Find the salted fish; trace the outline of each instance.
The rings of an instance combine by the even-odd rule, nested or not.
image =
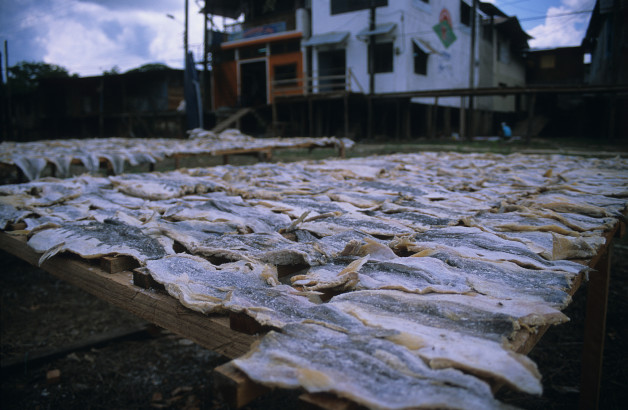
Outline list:
[[[452,227],[435,229],[417,234],[408,241],[399,242],[400,246],[407,248],[407,250],[416,252],[441,250],[459,255],[467,258],[491,261],[509,261],[524,267],[545,270],[560,270],[577,275],[586,268],[582,265],[569,261],[550,261],[543,258],[531,250],[524,243],[503,239],[494,234],[480,230],[479,228],[457,226]]]
[[[223,303],[230,295],[233,290],[252,288],[260,290],[278,284],[276,272],[266,265],[249,261],[242,261],[224,264],[217,266],[198,256],[186,254],[176,254],[157,259],[146,261],[145,270],[158,282],[163,284],[170,295],[175,296],[185,307],[204,313],[224,311]]]
[[[28,244],[32,249],[43,254],[39,261],[40,264],[57,253],[67,251],[77,254],[86,259],[95,258],[111,254],[128,255],[142,262],[152,259],[160,258],[166,255],[165,250],[156,240],[146,235],[138,228],[113,220],[107,220],[103,223],[94,221],[66,222],[60,228],[43,230],[36,233],[29,239]]]
[[[586,195],[575,193],[547,191],[532,198],[522,201],[521,205],[532,208],[543,209],[548,209],[559,212],[582,214],[594,217],[620,217],[622,212],[626,207],[626,201],[622,199],[613,198],[600,195]]]
[[[594,257],[607,240],[602,236],[582,236],[576,237],[560,235],[553,232],[543,232],[527,231],[525,232],[496,232],[497,235],[505,239],[519,241],[525,244],[529,248],[546,259],[551,260],[578,259],[589,259]]]
[[[313,216],[335,212],[338,213],[357,212],[359,208],[345,202],[336,202],[331,200],[328,196],[324,195],[305,196],[301,195],[289,195],[283,197],[279,200],[260,201],[259,204],[264,205],[274,210],[276,209],[294,218],[297,218],[309,211],[309,216]]]
[[[81,196],[85,191],[85,187],[80,181],[51,179],[42,180],[21,184],[17,184],[0,186],[0,195],[7,196],[2,199],[2,202],[9,203],[20,208],[25,208],[37,206],[49,206],[67,201]]]
[[[499,342],[485,337],[480,333],[458,325],[457,321],[474,320],[479,321],[483,319],[485,326],[492,326],[488,321],[493,318],[508,327],[509,317],[496,317],[485,312],[455,311],[448,306],[444,307],[438,304],[422,305],[412,300],[412,295],[405,296],[401,294],[399,298],[383,298],[381,294],[374,297],[360,299],[358,294],[348,300],[340,298],[334,305],[358,318],[366,325],[399,331],[389,339],[406,347],[418,356],[427,361],[431,368],[455,368],[485,378],[493,379],[525,392],[535,394],[542,394],[541,376],[534,363],[524,355],[514,353]],[[474,318],[474,313],[482,319]],[[512,321],[510,321],[510,331],[512,331]],[[456,314],[463,315],[456,318]]]
[[[0,229],[5,230],[10,223],[16,223],[21,221],[31,213],[30,211],[26,210],[19,209],[9,203],[5,203],[2,201],[3,197],[0,197]]]
[[[354,289],[396,289],[414,293],[427,293],[431,292],[446,293],[465,293],[473,291],[468,285],[465,277],[456,272],[452,275],[450,270],[442,269],[438,272],[424,266],[415,259],[395,257],[388,260],[369,260],[371,254],[359,259],[348,257],[339,257],[327,264],[319,267],[313,267],[304,275],[297,275],[292,278],[293,286],[298,286],[308,290],[318,290],[336,288],[345,290]],[[441,264],[441,261],[433,261],[437,264]]]
[[[563,235],[579,236],[581,231],[573,229],[555,219],[541,217],[523,214],[519,212],[507,212],[503,213],[487,212],[482,212],[472,217],[463,219],[466,226],[479,228],[493,233],[515,231],[530,231],[553,232]]]
[[[68,178],[71,174],[70,170],[71,166],[72,158],[70,155],[57,155],[53,156],[50,156],[46,159],[50,162],[55,166],[55,175],[60,178]]]
[[[29,181],[32,181],[40,178],[42,172],[47,165],[46,159],[41,157],[27,157],[22,156],[14,158],[14,164],[19,168]]]
[[[568,317],[556,308],[522,299],[509,300],[489,297],[477,294],[413,294],[396,290],[364,290],[344,293],[333,297],[328,304],[334,306],[339,303],[354,304],[399,315],[427,326],[438,328],[451,328],[461,333],[506,344],[515,331],[523,327],[532,329],[539,326],[560,324],[569,321]]]
[[[217,257],[231,260],[252,259],[275,265],[320,265],[326,261],[325,255],[312,246],[296,243],[287,239],[275,232],[263,232],[238,235],[230,234],[215,235],[213,239],[208,236],[204,241],[193,246],[192,252],[207,257]]]
[[[273,331],[267,334],[252,351],[232,363],[254,381],[271,387],[294,388],[302,387],[310,393],[330,392],[370,408],[395,409],[422,407],[437,408],[499,408],[500,404],[492,396],[489,386],[480,380],[452,369],[431,369],[419,358],[412,354],[404,347],[386,340],[340,332],[315,324],[294,324],[284,327],[281,333]]]
[[[467,226],[472,226],[495,233],[507,231],[531,231],[554,232],[562,235],[579,236],[585,233],[595,231],[603,231],[612,227],[615,222],[615,218],[595,218],[584,215],[569,213],[557,213],[550,211],[545,212],[523,211],[514,211],[510,212],[484,212],[463,220]]]
[[[111,177],[110,180],[116,189],[125,194],[145,199],[154,200],[177,198],[188,194],[201,193],[225,189],[224,185],[209,178],[197,178],[185,173],[181,171],[173,171],[166,173],[133,174]]]
[[[203,203],[199,204],[182,203],[172,207],[163,214],[163,217],[174,221],[189,220],[203,220],[211,222],[225,222],[236,224],[242,232],[249,230],[256,233],[272,233],[290,225],[291,219],[286,215],[273,213],[270,209],[260,205],[254,206],[242,205],[235,203],[226,203],[221,201],[209,200]]]
[[[307,230],[320,237],[332,235],[351,230],[358,230],[364,233],[380,237],[391,237],[415,233],[414,229],[393,221],[380,219],[359,213],[351,213],[312,221],[299,224],[298,229]]]
[[[391,331],[384,333],[366,327],[356,318],[327,303],[321,303],[314,294],[299,292],[287,285],[261,288],[257,287],[239,287],[231,292],[223,303],[223,307],[232,312],[242,312],[253,318],[261,325],[277,328],[282,328],[289,324],[300,323],[315,323],[341,331],[378,335],[391,335],[396,332]]]
[[[555,306],[564,307],[572,300],[567,292],[571,285],[573,275],[563,271],[524,268],[518,264],[507,261],[496,261],[482,260],[463,257],[456,253],[444,250],[422,253],[426,256],[416,257],[418,263],[423,264],[428,261],[432,262],[436,259],[443,262],[440,267],[451,272],[456,272],[465,277],[470,287],[478,293],[498,298],[517,299],[521,298],[548,303]]]
[[[238,226],[227,222],[211,222],[199,220],[187,220],[174,222],[161,219],[152,222],[146,226],[146,231],[150,236],[160,235],[164,235],[179,243],[187,249],[189,253],[194,253],[196,247],[206,241],[212,241],[224,234],[234,234],[238,233]]]

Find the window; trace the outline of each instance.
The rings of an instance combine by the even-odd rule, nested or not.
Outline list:
[[[270,44],[270,51],[271,55],[275,55],[280,54],[296,52],[300,51],[300,40],[292,40],[288,41],[276,42]]]
[[[297,63],[291,63],[293,64],[277,65],[274,66],[274,81],[280,81],[280,83],[275,85],[277,87],[289,87],[296,86],[297,72]],[[295,80],[293,81],[285,81],[287,80]]]
[[[239,59],[241,60],[255,58],[266,57],[266,44],[260,44],[254,46],[244,47],[239,49]]]
[[[541,56],[540,61],[540,68],[543,69],[550,69],[555,68],[555,55],[547,54],[549,55],[545,55]]]
[[[373,48],[374,50],[374,73],[384,73],[393,71],[393,42],[388,42],[386,43],[376,43]],[[369,55],[369,62],[370,60],[370,53]]]
[[[493,37],[493,25],[491,24],[485,23],[482,27],[482,35],[483,39],[487,41],[492,43]]]
[[[217,64],[230,61],[234,61],[235,59],[235,53],[234,49],[230,49],[226,50],[221,50],[217,52],[213,53],[212,52],[213,63]]]
[[[330,4],[331,10],[332,15],[350,12],[365,9],[369,9],[371,5],[371,1],[359,0],[331,0]],[[372,2],[374,7],[383,7],[388,5],[388,0],[375,0]]]
[[[424,51],[413,42],[413,46],[414,68],[414,73],[422,75],[427,75],[427,65],[429,54]]]
[[[460,21],[463,25],[470,26],[471,24],[471,7],[466,3],[462,0],[460,0]]]

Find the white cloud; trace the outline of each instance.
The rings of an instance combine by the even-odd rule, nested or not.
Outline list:
[[[591,13],[575,14],[584,10],[592,10],[596,0],[562,0],[561,5],[557,7],[549,7],[547,11],[545,19],[543,23],[528,30],[529,34],[535,38],[529,41],[531,48],[548,48],[580,45],[585,33]]]
[[[46,0],[36,5],[30,0],[21,0],[26,7],[15,13],[10,21],[16,28],[13,44],[17,44],[21,41],[33,47],[21,47],[12,54],[12,64],[25,58],[34,61],[42,61],[63,66],[71,72],[83,75],[97,75],[115,66],[124,71],[147,63],[160,62],[176,68],[181,68],[183,64],[183,27],[184,17],[182,2],[178,0],[158,0],[151,8],[150,1],[144,1],[142,7],[131,7],[128,2],[120,1],[82,0]],[[196,5],[191,3],[189,15],[189,42],[193,50],[201,48],[193,46],[203,43],[202,17],[198,12]],[[27,49],[38,50],[38,57],[34,58],[22,51]],[[175,21],[167,18],[166,13],[175,16]]]

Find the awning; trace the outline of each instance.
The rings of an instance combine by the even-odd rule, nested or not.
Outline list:
[[[304,41],[301,45],[308,46],[314,46],[314,47],[326,45],[335,45],[345,41],[348,37],[350,33],[348,32],[329,32],[327,33],[315,35]]]
[[[396,29],[397,25],[396,23],[385,23],[376,25],[375,29],[371,30],[368,28],[363,29],[357,34],[357,38],[364,40],[368,39],[369,36],[388,35],[392,33]]]
[[[438,50],[437,52],[427,41],[421,39],[417,39],[413,38],[412,40],[415,45],[425,53],[428,54],[438,54]]]

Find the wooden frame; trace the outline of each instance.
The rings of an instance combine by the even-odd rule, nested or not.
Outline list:
[[[116,306],[124,309],[146,320],[189,339],[202,346],[233,359],[247,353],[254,342],[260,339],[265,332],[264,328],[247,326],[238,315],[205,315],[186,308],[169,295],[134,285],[132,268],[137,265],[124,257],[116,258],[106,257],[99,259],[100,264],[65,254],[55,256],[45,261],[40,268]],[[613,238],[624,234],[626,229],[625,222],[618,222],[615,227],[604,234],[606,243],[599,253],[589,261],[580,261],[593,269],[589,274],[588,294],[583,351],[580,408],[597,408],[599,398],[610,270],[611,247]],[[229,362],[215,369],[216,381],[227,401],[234,407],[240,407],[270,390],[253,382]],[[0,249],[37,266],[40,255],[28,247],[23,236],[0,232]],[[546,325],[534,332],[527,329],[519,329],[511,343],[513,350],[527,355],[550,327]],[[334,409],[351,407],[354,403],[325,394],[303,394],[301,398],[308,405]],[[573,296],[584,280],[584,274],[579,274],[569,292]],[[496,384],[493,390],[498,390],[501,386]]]

